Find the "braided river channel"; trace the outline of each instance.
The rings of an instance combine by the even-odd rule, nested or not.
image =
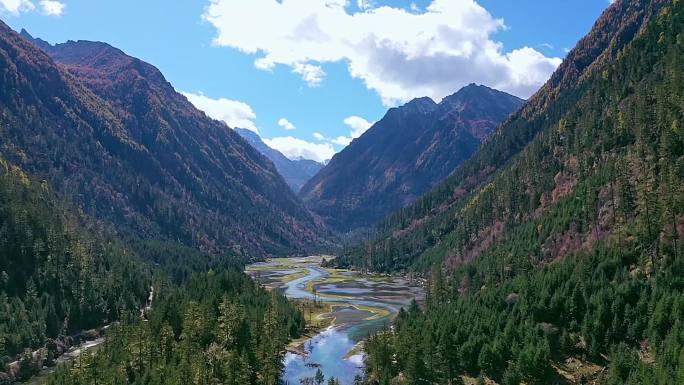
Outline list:
[[[414,299],[420,302],[424,299],[424,291],[417,283],[402,277],[365,275],[355,271],[320,267],[323,257],[314,256],[303,258],[279,258],[249,265],[246,272],[265,286],[281,292],[300,306],[309,325],[309,333],[301,339],[291,343],[284,358],[284,382],[290,385],[307,384],[319,368],[327,378],[334,377],[344,385],[351,385],[355,377],[363,373],[363,339],[370,334],[390,325],[392,320],[402,307],[407,308]]]

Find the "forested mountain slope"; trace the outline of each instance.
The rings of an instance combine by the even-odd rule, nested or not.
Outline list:
[[[211,380],[231,384],[276,383],[280,376],[285,346],[289,339],[300,335],[304,327],[303,315],[278,294],[268,292],[243,273],[239,262],[212,263],[212,258],[187,248],[164,248],[166,255],[153,266],[145,261],[158,254],[159,250],[146,250],[149,255],[133,253],[106,229],[85,217],[73,207],[60,201],[45,181],[36,181],[19,168],[0,159],[0,385],[27,380],[45,366],[53,365],[58,357],[88,336],[94,339],[107,325],[106,341],[93,359],[87,354],[81,357],[76,371],[67,366],[48,379],[48,383],[89,383],[110,384],[151,382],[169,384],[206,383]]]
[[[240,271],[228,271],[221,273],[211,272],[195,276],[182,288],[162,287],[148,315],[149,321],[115,326],[108,334],[106,343],[96,354],[83,356],[77,370],[64,366],[48,379],[47,384],[63,385],[92,384],[112,385],[121,384],[162,384],[175,385],[198,384],[252,385],[263,384],[280,384],[285,346],[290,338],[299,336],[304,326],[304,315],[292,306],[283,296],[266,290]]]
[[[662,50],[640,55],[630,44],[658,14],[665,0],[657,1],[626,1],[610,7],[597,22],[590,33],[578,43],[551,78],[519,111],[515,113],[490,136],[476,153],[441,184],[411,205],[398,211],[379,224],[377,239],[349,253],[351,263],[377,270],[392,270],[416,267],[427,269],[434,263],[444,262],[452,266],[473,259],[515,226],[538,218],[563,197],[578,192],[577,184],[600,171],[608,163],[632,162],[626,158],[634,156],[639,140],[651,140],[649,149],[659,141],[663,128],[653,122],[653,115],[641,122],[647,107],[670,102],[661,113],[667,113],[670,127],[674,124],[679,108],[676,90],[662,97],[655,93],[668,76],[680,76],[664,73],[666,64],[672,67]],[[637,188],[638,174],[629,178],[632,188]],[[679,128],[670,130],[674,138],[679,138]],[[675,56],[676,44],[667,54]],[[636,174],[637,170],[630,166],[630,171]]]
[[[69,207],[60,202],[44,181],[35,181],[19,168],[0,159],[0,384],[13,378],[25,379],[38,369],[28,364],[10,376],[3,374],[6,364],[23,354],[25,350],[48,346],[48,364],[62,350],[69,347],[70,336],[83,330],[99,327],[130,314],[137,314],[148,296],[150,284],[149,270],[140,262],[127,255],[123,246],[96,229],[88,230],[81,225],[78,216],[72,213]],[[24,358],[28,363],[32,360],[30,354]]]
[[[428,97],[416,99],[402,106],[390,109],[384,117],[332,158],[330,162],[301,189],[300,195],[309,207],[324,218],[328,224],[342,232],[371,226],[393,211],[407,205],[439,183],[476,150],[481,140],[494,130],[499,123],[520,107],[523,101],[517,97],[483,86],[472,84],[447,97],[437,104]]]
[[[234,128],[234,130],[250,143],[256,149],[272,161],[278,171],[283,177],[286,182],[291,188],[293,192],[298,193],[304,184],[314,176],[324,165],[313,160],[305,159],[297,159],[293,160],[288,158],[280,152],[270,147],[263,142],[259,135],[250,130],[239,128]]]
[[[299,253],[315,244],[325,235],[313,216],[305,209],[274,169],[273,165],[224,124],[210,119],[196,109],[168,83],[157,69],[104,43],[80,41],[51,46],[39,41],[35,43],[50,51],[55,60],[3,24],[0,24],[0,151],[4,157],[32,174],[46,178],[57,191],[75,202],[92,216],[114,223],[119,231],[145,239],[161,239],[181,243],[213,253],[253,256]]]
[[[379,333],[366,344],[368,383],[444,384],[460,382],[461,375],[488,377],[502,384],[596,383],[607,384],[678,384],[684,382],[684,141],[684,4],[680,0],[664,1],[623,0],[613,3],[544,87],[441,186],[385,223],[382,237],[349,254],[347,261],[379,270],[433,267],[426,309],[413,308],[399,316],[393,332]]]

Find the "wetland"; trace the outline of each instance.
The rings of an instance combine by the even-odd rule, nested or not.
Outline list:
[[[290,384],[300,384],[313,377],[319,367],[327,378],[334,377],[344,384],[353,384],[354,377],[363,373],[363,339],[371,333],[390,326],[392,320],[402,307],[407,308],[413,300],[421,302],[424,298],[423,289],[416,283],[404,277],[367,275],[355,271],[327,268],[321,266],[324,257],[312,256],[303,258],[278,258],[249,265],[246,270],[248,274],[268,288],[279,291],[296,303],[304,313],[309,326],[304,337],[291,342],[284,359],[283,382]]]

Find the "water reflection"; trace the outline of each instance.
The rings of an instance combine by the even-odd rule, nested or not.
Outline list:
[[[334,318],[334,325],[315,335],[304,343],[305,354],[297,354],[290,352],[285,355],[283,380],[291,385],[299,385],[302,380],[313,377],[319,367],[326,378],[335,377],[344,385],[352,384],[354,377],[363,372],[363,353],[354,347],[367,335],[389,325],[391,320],[402,306],[406,307],[414,298],[420,301],[423,297],[422,289],[403,278],[379,277],[370,278],[351,271],[330,270],[319,267],[320,258],[315,257],[292,259],[275,259],[268,262],[253,265],[248,268],[249,273],[264,284],[281,291],[289,298],[320,301],[333,304],[330,316]],[[295,273],[292,280],[283,279]]]

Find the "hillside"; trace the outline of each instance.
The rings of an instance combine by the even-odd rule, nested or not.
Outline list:
[[[107,354],[98,354],[96,359],[86,353],[78,358],[85,360],[88,371],[71,372],[69,365],[63,365],[45,383],[92,383],[95,375],[100,383],[120,383],[128,381],[135,382],[135,378],[156,376],[159,383],[183,383],[206,362],[185,360],[185,351],[200,357],[208,351],[223,363],[212,368],[212,376],[221,382],[237,381],[241,384],[256,383],[257,374],[279,378],[286,341],[299,336],[304,326],[304,316],[282,296],[270,293],[242,272],[242,265],[234,259],[212,265],[210,256],[195,257],[196,251],[182,248],[164,249],[164,253],[181,255],[177,260],[168,254],[154,264],[144,262],[155,254],[153,250],[147,255],[134,253],[107,229],[96,225],[71,205],[61,201],[44,180],[36,180],[19,168],[0,158],[0,331],[0,383],[5,384],[28,380],[45,366],[53,366],[64,353],[71,352],[85,340],[92,341],[106,333],[107,341],[100,346]],[[126,366],[132,361],[133,347],[139,348],[142,340],[150,351],[162,341],[164,354],[156,354],[142,365]],[[180,280],[172,280],[179,270],[187,276]],[[164,370],[148,370],[153,366]]]
[[[302,188],[300,195],[308,207],[323,217],[329,225],[341,231],[347,231],[371,226],[391,212],[407,205],[429,190],[451,173],[459,164],[470,157],[481,141],[505,118],[520,107],[522,100],[508,94],[485,87],[472,84],[443,99],[439,104],[428,98],[416,99],[400,107],[390,109],[384,117],[348,146],[333,157],[331,161]]]
[[[518,111],[510,116],[483,144],[479,150],[442,183],[411,205],[394,213],[378,225],[379,235],[373,243],[373,255],[358,250],[350,253],[356,264],[365,256],[368,267],[379,271],[417,267],[427,270],[433,263],[446,262],[455,265],[472,259],[491,245],[513,226],[536,218],[562,198],[577,191],[577,186],[590,171],[593,175],[613,157],[624,156],[635,148],[638,128],[632,115],[636,113],[635,103],[647,97],[650,103],[656,100],[654,74],[649,77],[644,63],[654,66],[666,60],[659,56],[651,57],[651,63],[640,57],[634,59],[638,63],[629,63],[629,79],[618,78],[615,61],[621,57],[620,63],[626,68],[625,49],[655,16],[665,1],[628,1],[609,8],[596,23],[591,32],[579,42],[545,85]],[[599,86],[598,82],[625,81],[619,88],[614,84]],[[659,142],[660,127],[653,127],[652,138]],[[611,74],[616,79],[603,79]]]
[[[147,300],[150,283],[149,272],[141,262],[127,256],[123,245],[96,229],[88,229],[81,225],[81,220],[70,207],[62,203],[44,181],[36,181],[19,168],[0,158],[0,280],[0,383],[14,379],[26,379],[39,369],[27,364],[19,371],[4,373],[6,364],[22,357],[25,349],[39,349],[47,343],[48,363],[69,348],[73,341],[70,336],[83,330],[100,327],[125,315],[137,313]]]
[[[49,51],[50,56],[26,40],[2,23],[0,29],[0,65],[3,75],[0,81],[0,124],[4,133],[0,138],[0,148],[3,156],[32,174],[46,178],[60,194],[74,201],[89,214],[115,224],[121,233],[141,238],[178,242],[210,252],[247,256],[300,253],[318,242],[324,234],[314,218],[301,204],[269,162],[224,124],[210,119],[196,109],[168,83],[156,68],[104,43],[80,41],[51,46],[41,40],[35,43]]]
[[[281,153],[265,144],[257,134],[250,130],[239,128],[233,129],[246,140],[256,149],[265,156],[272,161],[278,171],[285,181],[295,193],[299,192],[303,185],[317,173],[324,165],[315,161],[306,159],[299,159],[291,160]]]
[[[416,307],[399,315],[393,332],[379,333],[366,344],[367,383],[387,383],[403,378],[406,384],[449,383],[462,379],[462,375],[492,379],[501,384],[675,384],[684,381],[683,287],[684,193],[684,55],[684,2],[627,0],[614,2],[598,20],[589,34],[579,42],[546,85],[492,135],[475,155],[432,192],[384,222],[377,239],[349,253],[341,262],[383,271],[402,269],[431,270],[427,308],[423,311]]]
[[[43,382],[49,385],[61,385],[142,383],[175,385],[192,384],[233,384],[248,385],[277,384],[280,380],[287,341],[302,334],[304,324],[304,315],[282,296],[268,291],[239,270],[220,271],[194,275],[187,284],[180,287],[165,288],[157,297],[147,315],[148,321],[115,325],[107,332],[107,342],[93,355],[86,354],[81,359],[78,371],[64,364]]]

